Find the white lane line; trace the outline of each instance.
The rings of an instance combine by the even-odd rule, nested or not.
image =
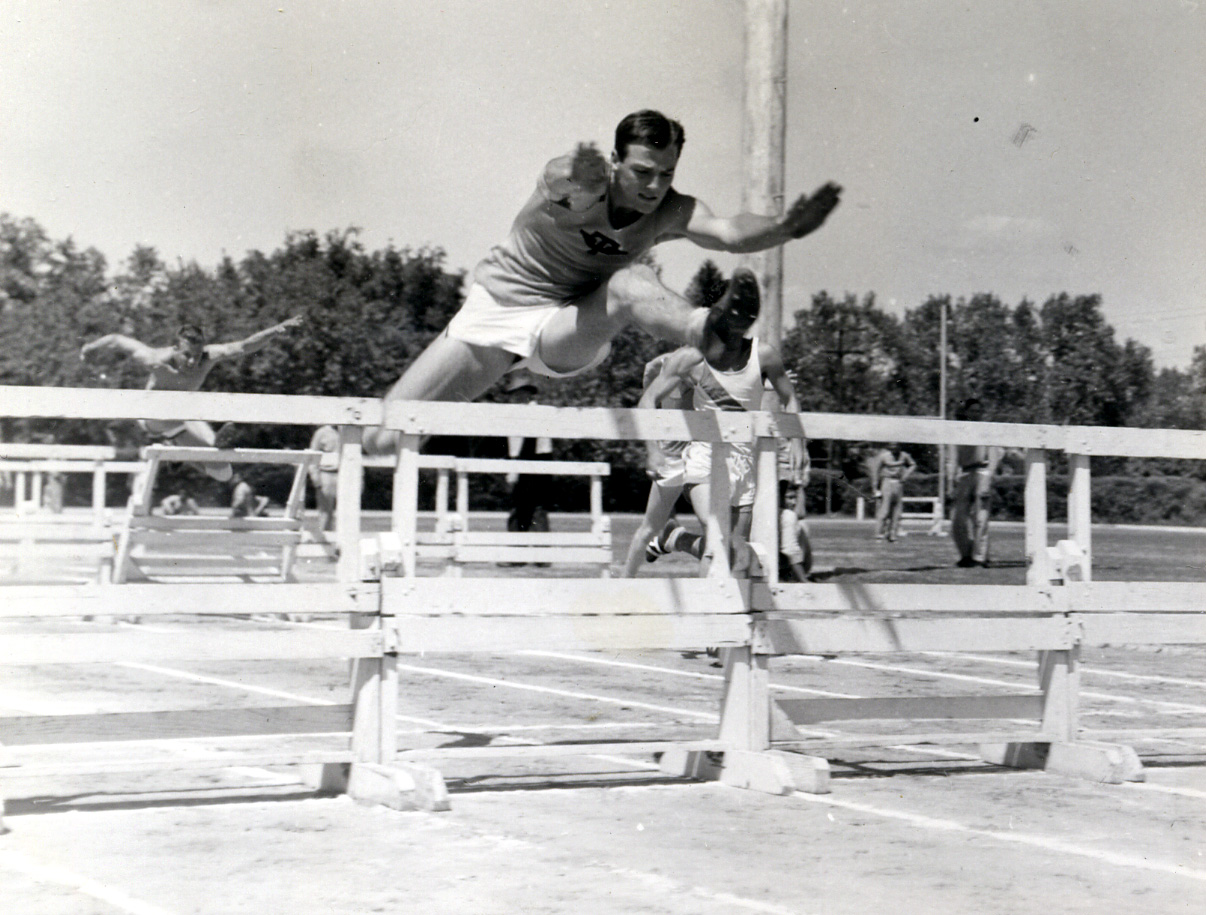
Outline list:
[[[639,883],[648,892],[663,900],[679,896],[693,896],[704,900],[763,915],[805,915],[801,910],[759,901],[734,894],[686,884],[664,875],[643,870],[612,865],[595,858],[575,866],[579,871],[592,870],[614,875],[626,884]],[[495,845],[509,855],[513,855],[517,849],[539,849],[549,847],[547,843],[541,843],[504,833],[487,833],[473,831],[476,840]],[[616,788],[617,792],[628,789]]]
[[[840,658],[825,660],[830,664],[850,666],[880,671],[905,674],[925,678],[948,679],[1009,688],[1016,690],[1024,690],[1029,688],[1017,683],[986,677],[920,669],[899,665],[881,664]],[[1166,710],[1189,714],[1206,713],[1206,707],[1193,704],[1119,695],[1082,689],[1079,694],[1082,698],[1092,698],[1113,702],[1128,704],[1157,706]]]
[[[674,895],[692,895],[709,901],[723,904],[766,915],[802,915],[800,910],[754,900],[721,891],[716,891],[696,886],[689,886],[662,875],[626,868],[594,864],[606,870],[630,881],[638,881],[664,899]]]
[[[1206,871],[1192,869],[1181,865],[1153,861],[1143,857],[1075,845],[1060,839],[1037,835],[975,828],[956,821],[907,812],[890,810],[869,805],[839,800],[829,796],[795,792],[793,797],[812,803],[841,808],[868,815],[903,821],[919,828],[934,831],[956,832],[985,837],[993,840],[1018,844],[1062,854],[1084,857],[1111,865],[1138,869],[1206,882]]]
[[[669,714],[680,717],[689,717],[712,722],[719,720],[717,713],[708,713],[611,697],[515,682],[499,679],[403,664],[399,663],[397,667],[399,671],[406,671],[441,678],[460,680],[486,686],[501,687],[615,705],[630,708],[637,708]]]
[[[1202,790],[1177,786],[1166,785],[1143,782],[1125,782],[1122,786],[1141,791],[1161,793],[1206,800],[1206,790]]]
[[[252,693],[291,700],[311,705],[321,705],[326,706],[341,704],[331,700],[313,698],[286,691],[251,685],[232,680],[193,673],[181,670],[136,662],[117,662],[116,666],[139,670],[196,682],[219,686]],[[444,723],[418,717],[398,715],[397,720],[443,729],[447,726]]]
[[[177,915],[173,911],[136,899],[118,889],[80,875],[60,866],[42,862],[15,851],[0,850],[0,867],[20,873],[38,882],[59,884],[112,906],[129,915]]]
[[[1096,676],[1106,678],[1124,679],[1129,681],[1144,682],[1191,687],[1191,688],[1206,689],[1206,679],[1195,680],[1157,675],[1137,674],[1081,665],[1080,670],[1081,675]],[[1009,658],[960,653],[957,657],[992,664],[1036,669],[1036,662]],[[918,653],[929,656],[944,657],[956,657],[948,653],[926,651]]]
[[[621,661],[612,659],[541,650],[524,650],[517,653],[522,655],[544,657],[582,663],[586,663],[652,672],[705,680],[722,681],[723,675],[680,670],[655,665]],[[839,698],[858,698],[852,694],[779,684],[772,684],[772,688],[787,691]]]

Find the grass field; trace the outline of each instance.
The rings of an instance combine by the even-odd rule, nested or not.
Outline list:
[[[1187,737],[1135,743],[1148,774],[1145,783],[1101,785],[1039,772],[1001,769],[981,762],[974,747],[928,745],[833,751],[832,794],[779,797],[666,777],[650,758],[616,753],[543,760],[496,758],[441,765],[453,799],[450,813],[401,813],[314,794],[289,768],[159,772],[35,780],[9,771],[2,782],[9,832],[0,838],[0,911],[41,915],[292,913],[805,913],[1012,913],[1042,909],[1064,913],[1189,913],[1206,906],[1206,738]],[[668,652],[526,653],[405,657],[400,664],[399,726],[404,747],[709,737],[715,730],[722,673],[708,656]],[[66,668],[0,668],[0,715],[336,703],[346,696],[346,663],[97,664]],[[776,696],[946,695],[1032,689],[1036,670],[1031,654],[914,654],[779,658],[771,669]],[[1094,650],[1084,658],[1081,716],[1086,738],[1142,726],[1206,728],[1206,656],[1196,648]],[[1025,579],[1021,525],[994,525],[991,569],[956,569],[950,538],[914,533],[893,545],[872,540],[870,522],[820,519],[811,523],[818,579],[1019,584]],[[1096,578],[1206,581],[1206,531],[1098,528],[1093,533]],[[204,624],[232,628],[332,627],[336,623],[218,618]],[[694,563],[678,556],[646,567],[642,575],[691,575]],[[613,527],[618,562],[637,519],[617,515]],[[477,574],[581,575],[580,569],[480,569]],[[168,619],[142,625],[172,629],[200,623]],[[121,624],[64,620],[61,630]],[[569,529],[581,520],[556,515],[552,526]]]

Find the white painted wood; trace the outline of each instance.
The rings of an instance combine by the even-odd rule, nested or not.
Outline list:
[[[15,386],[0,386],[0,415],[40,417],[73,417],[83,419],[153,419],[175,421],[188,417],[216,422],[234,422],[315,426],[348,424],[375,426],[382,424],[382,402],[375,398],[338,398],[311,396],[153,390]]]
[[[340,425],[339,430],[339,459],[336,486],[336,498],[335,521],[339,554],[337,562],[337,576],[340,581],[349,584],[359,579],[361,564],[359,551],[360,545],[361,495],[362,489],[362,429],[351,425]]]
[[[61,460],[65,462],[88,461],[112,461],[116,459],[116,449],[110,446],[88,445],[71,445],[0,442],[0,459],[41,460]],[[7,389],[0,385],[0,394],[4,393]]]
[[[1141,761],[1133,749],[1129,747],[1085,741],[1054,742],[1050,745],[1044,768],[1048,772],[1073,776],[1104,784],[1118,784],[1129,781],[1145,781],[1145,774]]]
[[[1159,612],[1163,613],[1178,612],[1206,617],[1206,582],[1147,582],[1097,581],[1090,584],[1070,584],[1066,586],[1068,609],[1083,614],[1121,612],[1132,613]]]
[[[1067,506],[1068,538],[1074,541],[1085,557],[1081,565],[1083,580],[1091,581],[1092,557],[1091,495],[1090,465],[1089,456],[1085,454],[1069,454],[1069,488]]]
[[[1064,450],[1074,453],[1206,460],[1206,431],[964,422],[925,418],[811,413],[791,414],[723,413],[708,417],[699,411],[673,411],[608,408],[561,408],[536,405],[462,404],[395,401],[385,407],[376,399],[151,390],[0,386],[0,414],[11,416],[178,420],[183,415],[207,420],[274,424],[382,426],[420,435],[463,435],[467,429],[506,427],[509,435],[548,435],[551,428],[558,438],[649,439],[751,441],[755,434],[803,437],[805,425],[813,438],[930,443],[1000,444],[1013,447]]]
[[[1151,612],[1144,614],[1076,614],[1075,619],[1081,630],[1081,644],[1087,647],[1146,645],[1206,644],[1206,615],[1200,612],[1195,613],[1165,614]]]
[[[418,436],[406,435],[400,437],[398,462],[393,481],[393,530],[402,540],[401,566],[403,575],[412,576],[417,574],[417,534],[419,465],[419,450],[422,442]]]
[[[1044,588],[1051,581],[1052,569],[1047,550],[1048,540],[1047,517],[1047,454],[1043,449],[1031,448],[1026,451],[1024,502],[1024,547],[1027,565],[1027,584]]]
[[[1074,629],[1066,619],[1009,619],[993,618],[886,619],[755,620],[753,650],[762,654],[831,654],[852,652],[891,653],[906,651],[1026,651],[1072,645]]]
[[[385,427],[424,436],[477,434],[484,429],[505,429],[508,436],[549,437],[558,439],[649,440],[751,441],[751,414],[742,412],[678,411],[589,407],[585,408],[475,403],[460,404],[393,401],[385,405]]]
[[[568,651],[610,651],[634,649],[699,650],[709,647],[731,647],[748,643],[750,626],[744,615],[634,615],[630,616],[463,617],[399,616],[392,619],[390,644],[403,654],[416,654],[425,652],[492,653],[538,649]],[[469,579],[438,579],[449,582],[461,582]]]
[[[791,612],[836,611],[873,614],[922,612],[945,613],[1010,614],[1059,611],[1064,606],[1051,589],[1006,585],[953,585],[865,582],[827,583],[781,583],[772,586],[754,582],[751,592],[751,607],[757,611]]]
[[[5,636],[0,663],[22,666],[63,663],[75,664],[126,661],[162,662],[177,660],[291,660],[319,658],[347,658],[380,656],[385,647],[381,632],[355,632],[300,630],[262,632],[228,631],[210,633],[203,641],[187,629],[176,632],[149,631],[132,628],[108,632],[43,634],[17,633]]]
[[[352,731],[352,705],[345,704],[325,706],[289,706],[250,708],[199,709],[44,716],[9,716],[4,719],[5,746],[15,746],[114,741],[186,739],[243,735],[340,733]]]
[[[744,645],[723,650],[724,670],[724,686],[721,702],[720,739],[729,747],[742,750],[760,751],[770,747],[770,711],[768,658],[764,655],[753,655],[749,647]]]
[[[4,600],[0,602],[0,617],[120,616],[135,613],[140,616],[173,615],[246,615],[264,613],[297,613],[316,614],[347,613],[376,607],[380,592],[379,585],[357,583],[351,587],[335,583],[237,584],[215,583],[181,584],[168,587],[157,584],[131,583],[119,587],[94,585],[6,586],[3,590]],[[0,661],[5,656],[0,648]]]
[[[722,615],[739,617],[743,626],[749,625],[744,613],[748,584],[734,580],[673,579],[521,578],[468,578],[453,580],[438,578],[388,578],[381,581],[382,611],[385,615],[477,617],[481,616],[538,617],[557,616],[594,617],[661,615],[681,617]],[[532,619],[539,625],[544,620]]]
[[[1078,715],[1079,671],[1079,649],[1074,646],[1067,650],[1040,652],[1038,671],[1039,684],[1043,694],[1043,712],[1042,729],[1051,739],[1059,741],[1070,741],[1075,738],[1079,725]]]
[[[775,703],[786,713],[793,726],[809,726],[824,722],[860,720],[891,720],[1040,719],[1042,715],[1042,695],[1019,695],[834,698],[827,697],[805,699],[779,698]]]
[[[356,762],[351,767],[346,790],[349,796],[360,803],[380,805],[407,811],[419,810],[437,812],[450,810],[450,804],[445,784],[439,772],[428,767],[399,763],[384,765]]]
[[[144,456],[149,457],[153,455],[164,462],[217,463],[246,464],[298,464],[305,466],[318,461],[322,454],[318,451],[298,451],[263,449],[219,449],[215,448],[151,445],[143,449]]]
[[[507,563],[516,562],[531,563],[538,562],[564,564],[602,565],[610,566],[613,557],[610,547],[604,546],[559,547],[553,546],[530,546],[506,544],[490,545],[474,545],[458,543],[453,550],[452,560],[457,563]]]
[[[606,754],[636,756],[644,756],[686,748],[685,744],[664,740],[638,740],[563,744],[516,744],[508,742],[493,743],[485,746],[465,746],[418,748],[399,751],[398,758],[402,760],[472,759],[505,757],[525,759],[548,757],[552,758]],[[706,741],[692,741],[689,745],[693,751],[720,751],[725,745],[719,740]]]

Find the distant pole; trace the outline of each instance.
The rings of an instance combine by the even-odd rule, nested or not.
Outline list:
[[[786,111],[786,90],[787,0],[745,0],[745,58],[743,148],[744,183],[742,209],[758,215],[780,215],[784,206],[784,150]],[[781,345],[783,325],[782,276],[782,247],[776,247],[767,251],[745,255],[742,262],[758,275],[763,293],[762,313],[755,330],[756,336],[776,346]]]
[[[940,367],[939,418],[945,421],[947,397],[946,391],[947,381],[947,302],[943,299],[940,303]],[[945,506],[946,444],[939,444],[938,494],[940,510],[945,518]]]

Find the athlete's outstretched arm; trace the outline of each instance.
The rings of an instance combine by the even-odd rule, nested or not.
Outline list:
[[[705,249],[739,253],[754,252],[777,246],[817,230],[840,201],[841,187],[831,182],[819,188],[812,196],[801,195],[782,216],[764,216],[747,213],[741,213],[731,217],[718,217],[704,204],[697,199],[684,231],[684,236]]]
[[[101,337],[86,344],[80,349],[80,357],[82,361],[91,353],[98,350],[107,350],[121,352],[131,357],[144,366],[154,366],[161,361],[159,351],[133,338],[121,334],[113,333]]]
[[[265,347],[272,338],[300,324],[303,318],[299,315],[264,330],[258,332],[242,340],[223,344],[213,344],[206,347],[207,353],[212,360],[233,358],[257,351]]]

